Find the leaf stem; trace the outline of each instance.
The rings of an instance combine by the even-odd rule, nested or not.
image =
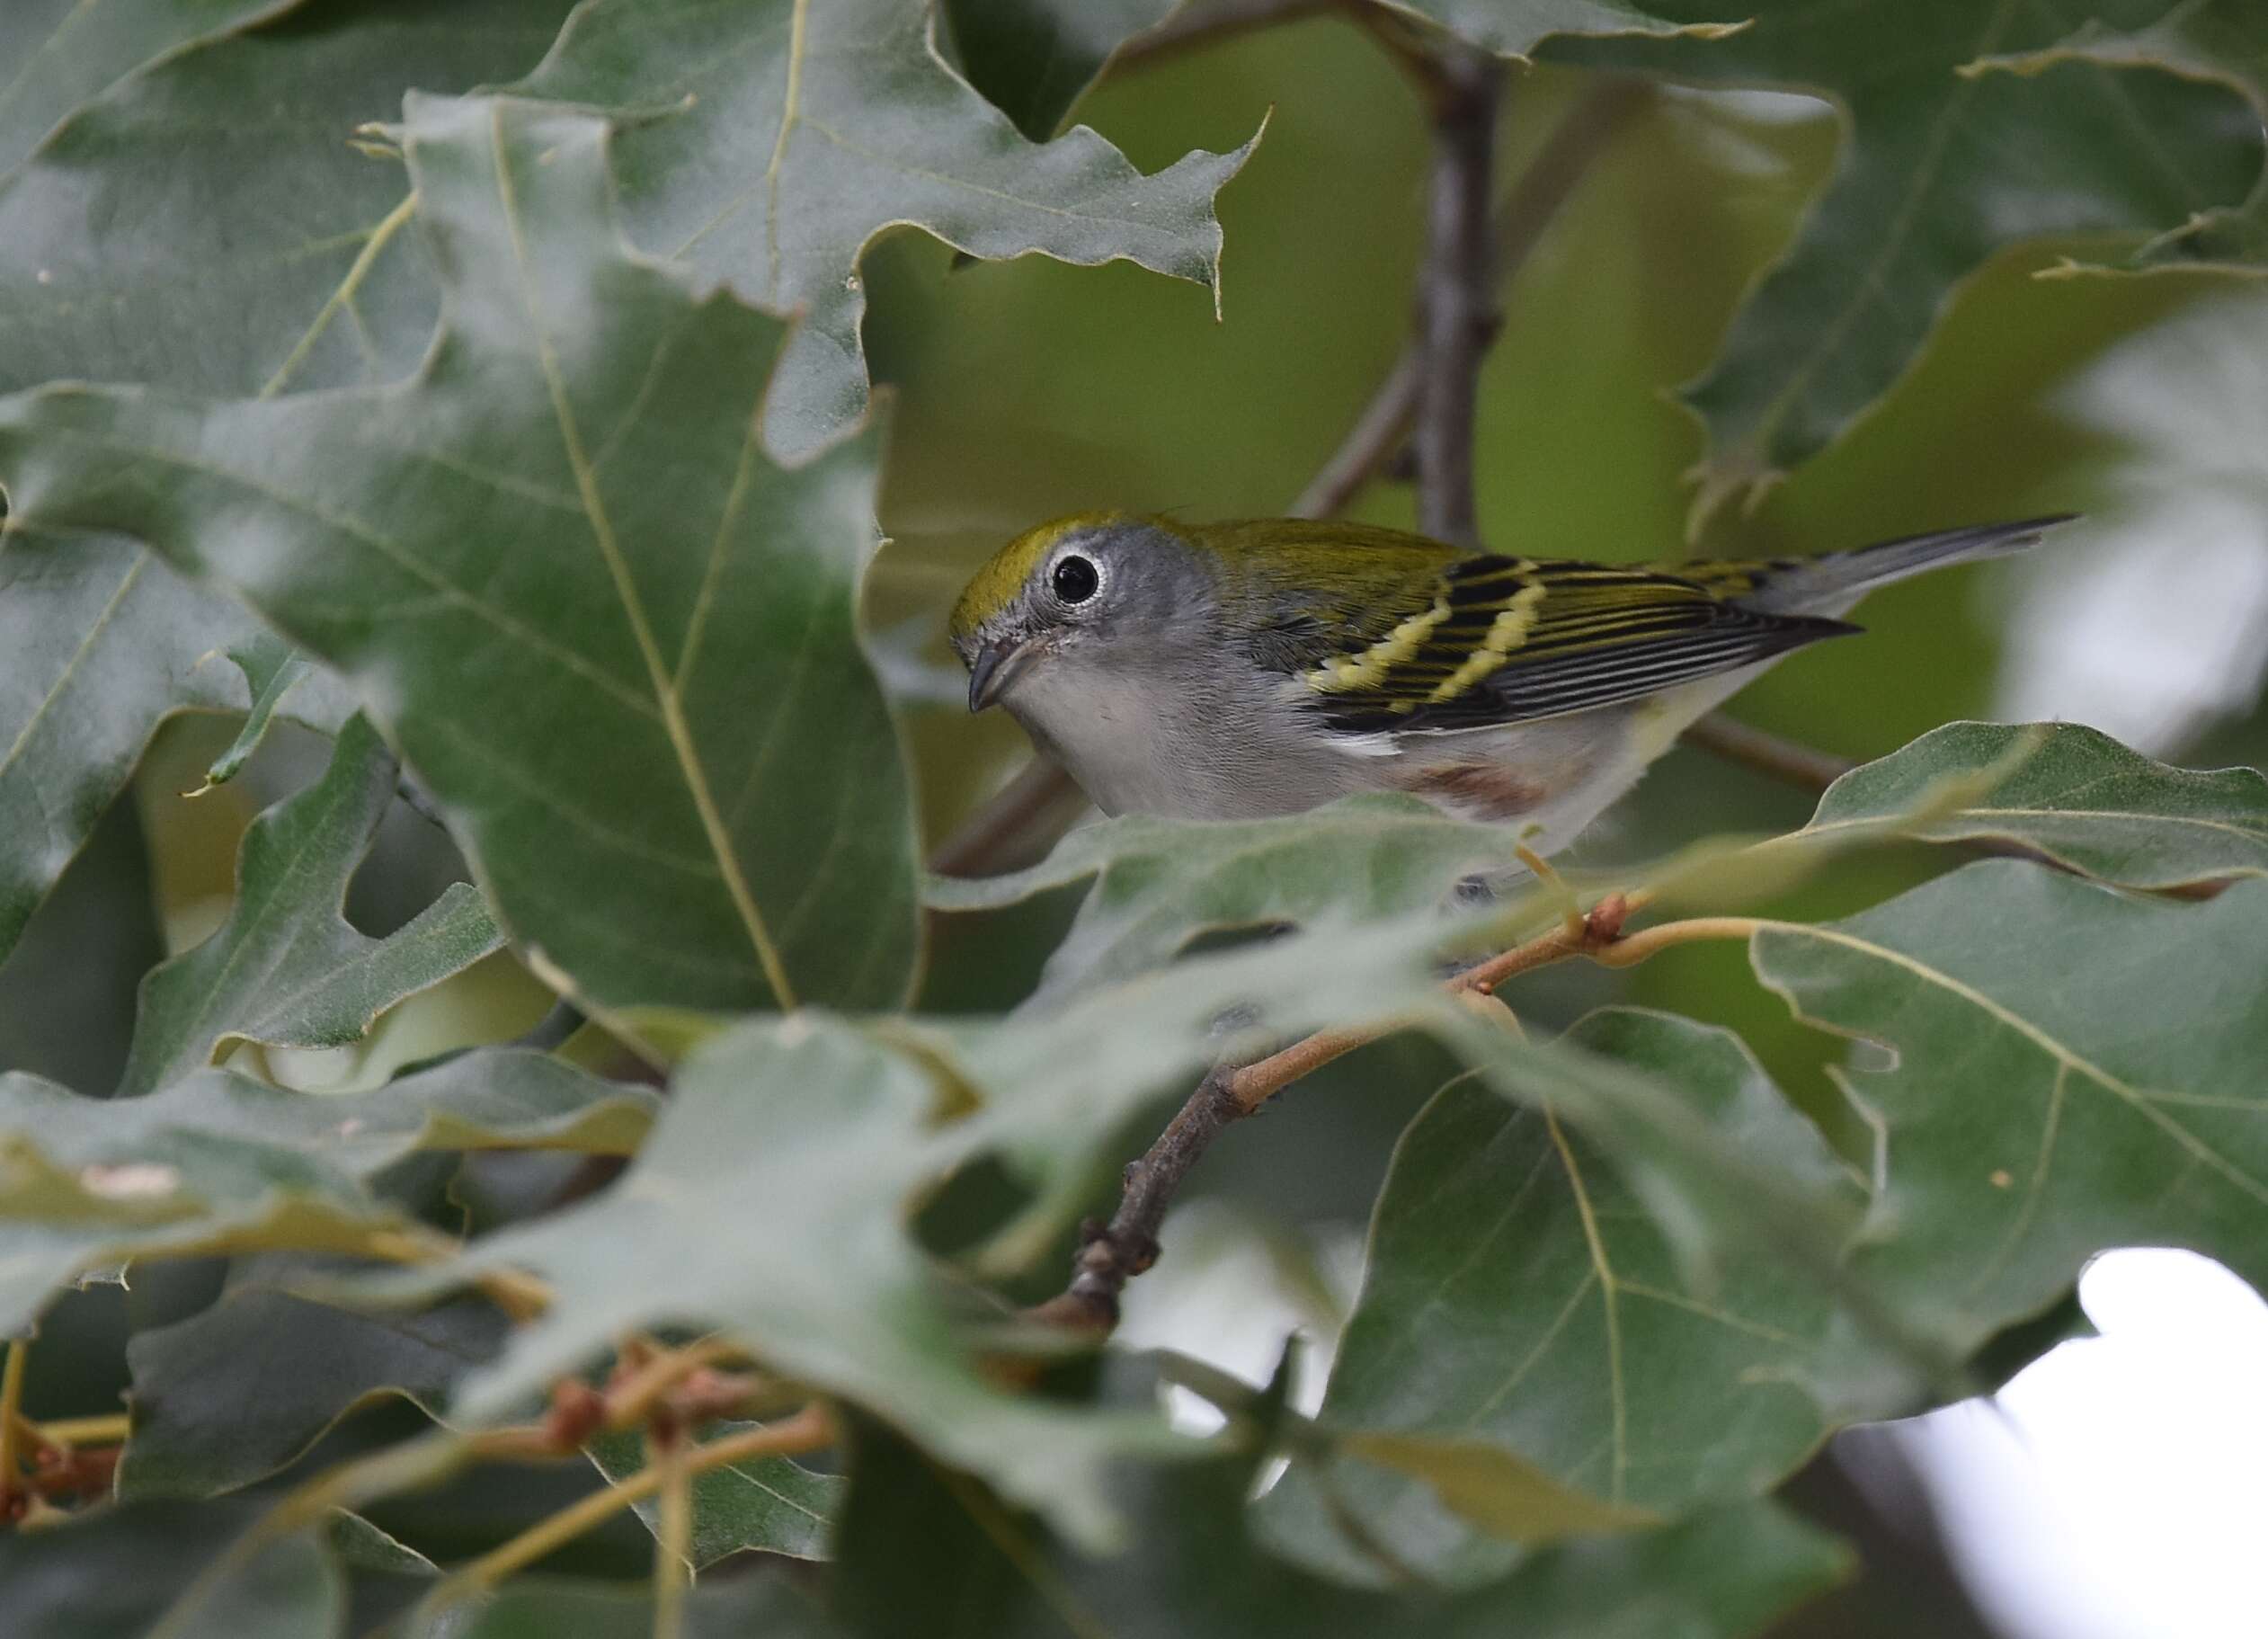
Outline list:
[[[0,1364],[0,1521],[13,1518],[20,1490],[18,1432],[30,1343],[25,1338],[9,1340],[4,1364]]]
[[[402,200],[375,227],[339,284],[329,296],[297,344],[261,389],[258,398],[270,399],[282,391],[338,313],[351,303],[385,247],[414,214],[418,198],[413,192]]]
[[[659,1519],[654,1545],[653,1639],[682,1639],[685,1596],[691,1577],[690,1556],[692,1524],[691,1475],[687,1465],[685,1443],[674,1429],[649,1434],[650,1465],[660,1472]]]
[[[1619,968],[1633,966],[1673,946],[1700,941],[1748,939],[1765,928],[1795,925],[1765,919],[1738,916],[1711,916],[1687,919],[1658,925],[1631,935],[1593,954],[1594,959],[1605,966]]]
[[[67,1449],[80,1446],[124,1442],[129,1431],[130,1419],[126,1412],[38,1422],[20,1418],[16,1420],[18,1428],[28,1430],[42,1445]]]

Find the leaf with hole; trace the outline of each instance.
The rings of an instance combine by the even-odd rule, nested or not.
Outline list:
[[[246,1041],[316,1047],[351,1045],[387,1007],[445,980],[501,947],[502,938],[472,887],[455,884],[412,922],[381,940],[351,928],[342,913],[347,888],[395,795],[397,766],[366,720],[358,715],[342,728],[328,769],[318,783],[263,812],[247,829],[239,858],[237,899],[227,921],[200,945],[154,968],[144,979],[129,1062],[118,1091],[121,1096],[142,1095],[216,1061],[233,1042]]]

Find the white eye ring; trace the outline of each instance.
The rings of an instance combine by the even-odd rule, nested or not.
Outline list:
[[[1045,584],[1055,601],[1069,609],[1089,604],[1100,595],[1107,578],[1102,566],[1088,554],[1074,548],[1061,552],[1049,563]]]

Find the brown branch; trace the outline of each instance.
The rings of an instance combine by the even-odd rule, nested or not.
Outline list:
[[[1033,1318],[1076,1331],[1107,1334],[1118,1323],[1118,1297],[1128,1280],[1150,1269],[1158,1255],[1157,1235],[1178,1189],[1214,1140],[1233,1122],[1255,1113],[1279,1091],[1331,1062],[1393,1032],[1400,1025],[1391,1020],[1356,1029],[1320,1030],[1264,1058],[1240,1065],[1223,1063],[1209,1073],[1147,1152],[1125,1169],[1122,1200],[1108,1223],[1086,1222],[1072,1281],[1063,1293],[1030,1311]],[[1445,982],[1450,995],[1484,997],[1518,973],[1583,954],[1603,960],[1623,937],[1625,922],[1645,902],[1643,894],[1609,894],[1586,915],[1484,961]]]
[[[1475,429],[1479,369],[1498,325],[1491,272],[1490,218],[1496,130],[1503,77],[1502,65],[1492,55],[1446,48],[1430,56],[1423,73],[1433,104],[1435,157],[1428,215],[1428,252],[1421,279],[1419,330],[1424,355],[1414,441],[1418,458],[1420,527],[1437,539],[1470,548],[1479,542],[1474,488]]]
[[[1051,762],[1036,756],[933,851],[929,868],[944,876],[975,877],[996,875],[1027,861],[1026,855],[1060,833],[1084,804],[1084,797],[1066,773]]]
[[[1347,8],[1349,0],[1198,0],[1147,31],[1126,41],[1109,60],[1110,70],[1152,66],[1197,48],[1212,45],[1250,31]]]
[[[1737,764],[1816,795],[1823,793],[1833,782],[1859,765],[1854,762],[1754,727],[1721,712],[1712,712],[1686,729],[1682,736],[1685,742]]]
[[[1515,281],[1583,175],[1652,97],[1644,82],[1606,78],[1587,89],[1561,118],[1495,214],[1490,258],[1498,288],[1507,288]],[[1427,354],[1422,339],[1414,335],[1333,454],[1290,510],[1291,517],[1325,518],[1343,509],[1403,448],[1417,420]]]
[[[1416,418],[1424,376],[1422,350],[1414,338],[1371,397],[1341,442],[1288,511],[1287,516],[1306,519],[1325,519],[1342,510],[1404,446]]]

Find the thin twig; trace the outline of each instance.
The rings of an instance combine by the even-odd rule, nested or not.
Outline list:
[[[396,795],[410,810],[434,826],[447,832],[447,824],[438,806],[425,791],[405,773],[396,771]]]
[[[1021,855],[1056,835],[1084,805],[1084,798],[1068,775],[1051,762],[1035,756],[967,821],[935,850],[929,868],[944,876],[974,877],[995,875],[1024,862]]]
[[[28,1430],[40,1445],[67,1449],[78,1446],[121,1442],[127,1438],[131,1424],[128,1413],[109,1414],[35,1422],[28,1419],[19,1420],[19,1430]]]
[[[19,1338],[8,1341],[4,1364],[0,1364],[0,1521],[13,1517],[20,1492],[18,1430],[30,1345],[29,1341]]]
[[[1416,416],[1424,375],[1422,349],[1414,338],[1365,406],[1348,432],[1287,513],[1295,518],[1321,519],[1338,513],[1358,494],[1406,442]]]
[[[815,1403],[790,1418],[686,1449],[680,1464],[654,1464],[581,1499],[448,1575],[430,1590],[418,1608],[425,1616],[485,1590],[575,1539],[616,1513],[656,1494],[674,1472],[689,1478],[748,1457],[808,1452],[831,1444],[835,1438],[831,1417]]]
[[[1605,79],[1586,89],[1568,110],[1498,209],[1492,231],[1491,260],[1499,289],[1510,287],[1585,174],[1634,118],[1652,102],[1651,90],[1641,80]],[[1289,511],[1292,517],[1325,518],[1341,511],[1390,462],[1407,441],[1417,417],[1427,355],[1421,338],[1413,336],[1329,460]]]
[[[1684,731],[1685,742],[1737,764],[1815,795],[1822,793],[1838,779],[1859,765],[1854,762],[1754,727],[1720,711],[1708,714]]]
[[[561,996],[535,1025],[507,1046],[545,1052],[554,1051],[565,1044],[586,1022],[586,1016],[574,1002]]]
[[[1148,1269],[1158,1254],[1157,1233],[1179,1184],[1221,1130],[1250,1112],[1230,1091],[1237,1068],[1223,1064],[1211,1071],[1144,1154],[1125,1169],[1122,1201],[1107,1225],[1085,1225],[1073,1279],[1064,1293],[1033,1311],[1036,1318],[1077,1330],[1107,1332],[1118,1319],[1117,1296],[1128,1279]]]
[[[693,1504],[686,1442],[674,1426],[661,1426],[648,1431],[649,1464],[660,1472],[662,1482],[654,1548],[653,1639],[682,1639],[685,1598],[690,1576]]]
[[[1125,1169],[1123,1198],[1109,1222],[1085,1224],[1072,1280],[1063,1293],[1032,1310],[1033,1318],[1076,1331],[1106,1333],[1117,1323],[1119,1295],[1129,1279],[1151,1268],[1158,1253],[1157,1236],[1172,1198],[1205,1150],[1229,1125],[1257,1111],[1281,1090],[1339,1057],[1393,1032],[1400,1026],[1390,1020],[1357,1029],[1321,1030],[1250,1064],[1216,1064],[1145,1154]],[[1622,939],[1624,922],[1646,900],[1641,893],[1607,895],[1573,928],[1563,925],[1464,971],[1445,983],[1451,994],[1485,997],[1516,974],[1581,954],[1601,958]]]
[[[1490,227],[1496,128],[1503,78],[1502,65],[1491,55],[1445,47],[1431,56],[1425,76],[1433,100],[1435,156],[1428,218],[1428,249],[1421,281],[1421,333],[1425,357],[1416,430],[1421,529],[1434,538],[1468,548],[1479,543],[1474,485],[1476,411],[1480,365],[1497,328]]]

